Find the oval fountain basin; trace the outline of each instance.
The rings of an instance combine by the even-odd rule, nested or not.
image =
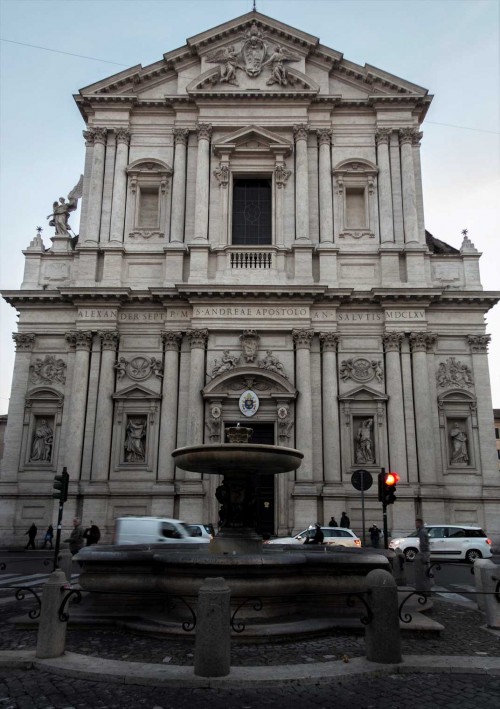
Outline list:
[[[277,474],[296,470],[301,464],[304,456],[301,452],[295,449],[272,445],[243,443],[229,443],[227,444],[208,444],[178,448],[171,453],[177,466],[187,471],[208,474],[221,474],[230,473],[241,474],[258,473]]]

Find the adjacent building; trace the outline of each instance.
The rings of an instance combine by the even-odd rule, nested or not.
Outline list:
[[[297,473],[260,477],[257,505],[260,529],[281,535],[347,511],[355,530],[361,527],[361,498],[350,482],[353,471],[364,469],[375,477],[382,468],[398,471],[401,479],[389,522],[393,532],[412,530],[416,512],[431,522],[475,523],[500,534],[500,480],[495,450],[484,316],[500,295],[481,290],[477,250],[465,233],[460,251],[429,234],[425,229],[420,162],[421,127],[432,98],[426,89],[372,66],[353,63],[315,37],[254,11],[194,37],[150,66],[137,65],[81,90],[75,98],[85,126],[85,164],[83,177],[66,199],[54,204],[50,249],[37,233],[25,251],[25,274],[20,289],[2,295],[19,313],[14,376],[0,483],[0,522],[3,541],[19,540],[31,520],[42,526],[54,520],[53,477],[66,465],[71,477],[67,516],[95,520],[109,539],[115,518],[126,514],[175,516],[189,521],[217,523],[216,480],[176,468],[170,453],[178,446],[225,441],[225,427],[243,421],[254,429],[253,441],[295,447],[305,454]],[[375,483],[366,493],[367,519],[382,522]],[[70,233],[71,212],[82,197],[80,235]]]

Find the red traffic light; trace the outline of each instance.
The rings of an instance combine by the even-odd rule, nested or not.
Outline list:
[[[384,481],[386,486],[394,486],[399,482],[400,478],[399,474],[394,472],[390,472],[385,474],[385,479]]]

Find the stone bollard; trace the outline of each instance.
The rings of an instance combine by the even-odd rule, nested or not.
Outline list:
[[[427,598],[430,594],[431,590],[431,580],[427,574],[429,567],[429,555],[419,552],[416,556],[414,563],[415,578],[414,582],[416,591],[421,594],[424,594]]]
[[[65,574],[67,582],[71,583],[72,567],[72,555],[69,550],[64,550],[59,552],[58,559],[58,568],[62,570]]]
[[[406,586],[406,574],[405,567],[406,561],[403,552],[399,549],[395,549],[395,557],[393,561],[392,568],[392,572],[397,586]]]
[[[36,657],[42,659],[58,657],[64,653],[65,649],[65,644],[67,623],[59,621],[58,612],[61,603],[64,597],[64,592],[60,590],[67,582],[64,572],[60,569],[57,569],[51,573],[43,589],[40,618],[37,637]]]
[[[230,613],[230,589],[222,577],[205,579],[199,591],[197,609],[197,615],[194,666],[194,673],[199,676],[206,677],[218,677],[227,676],[230,671],[230,646],[231,638]]]
[[[479,559],[474,562],[474,575],[476,590],[478,593],[476,600],[478,607],[479,611],[485,612],[485,597],[486,596],[482,595],[484,591],[481,570],[482,567],[490,568],[491,560]]]
[[[500,567],[490,560],[483,560],[479,570],[481,577],[483,590],[486,595],[483,596],[484,600],[486,619],[486,623],[489,628],[500,629],[500,603],[496,596],[495,591],[500,580]]]
[[[399,620],[397,587],[393,576],[387,571],[380,569],[376,569],[369,572],[366,578],[369,595],[368,600],[373,616],[371,622],[366,626],[365,635],[367,660],[385,664],[402,662]]]

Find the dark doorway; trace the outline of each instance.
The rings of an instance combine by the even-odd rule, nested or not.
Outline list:
[[[274,534],[274,492],[275,476],[263,473],[258,476],[256,487],[256,506],[255,525],[256,531],[260,534]],[[248,420],[243,423],[254,430],[250,440],[251,443],[273,445],[275,444],[275,428],[274,423],[255,423]],[[235,426],[236,422],[232,423],[226,422],[224,427]]]

